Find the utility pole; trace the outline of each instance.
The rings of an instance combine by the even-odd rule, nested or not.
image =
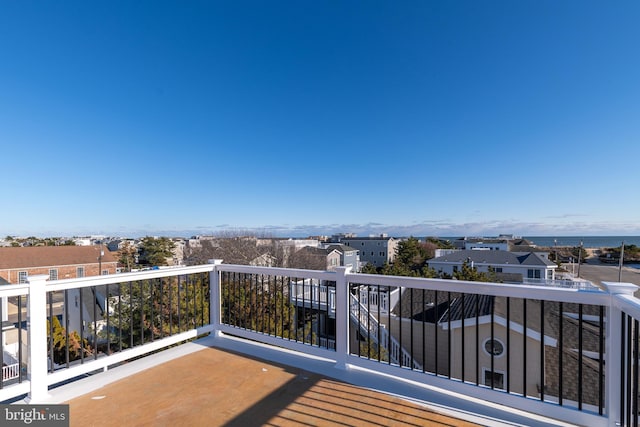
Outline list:
[[[104,254],[102,243],[102,240],[100,243],[100,249],[98,258],[99,268],[99,274],[97,275],[102,275],[102,271],[101,267],[102,263],[102,258]]]
[[[617,281],[621,282],[621,276],[623,264],[624,254],[624,241],[622,241],[621,248],[619,263],[619,280]]]
[[[578,260],[578,268],[577,277],[580,277],[581,256],[581,255],[583,247],[583,241],[581,240],[580,242]]]

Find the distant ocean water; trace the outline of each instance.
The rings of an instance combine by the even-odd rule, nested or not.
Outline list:
[[[538,246],[553,247],[557,241],[557,246],[579,246],[581,241],[584,248],[619,247],[624,240],[625,245],[632,245],[640,246],[640,236],[554,236],[521,236]],[[444,239],[455,240],[461,237],[442,237]]]
[[[524,236],[522,237],[532,242],[538,246],[542,246],[553,247],[557,241],[557,246],[579,246],[581,241],[584,248],[619,247],[623,241],[625,245],[632,245],[640,246],[640,236],[586,236],[582,237],[570,236]]]

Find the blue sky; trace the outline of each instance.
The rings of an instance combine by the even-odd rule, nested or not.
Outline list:
[[[42,2],[0,1],[0,139],[3,157],[1,235],[164,234],[185,235],[233,229],[280,235],[387,232],[393,235],[636,235],[640,234],[639,162],[640,158],[640,2],[527,1],[351,2],[178,1]]]

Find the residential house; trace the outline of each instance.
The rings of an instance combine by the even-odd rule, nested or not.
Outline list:
[[[387,263],[392,263],[395,259],[397,247],[400,240],[390,237],[384,234],[378,236],[364,237],[344,237],[340,238],[340,243],[350,247],[359,251],[359,256],[362,263],[369,263],[379,267]]]
[[[320,270],[333,270],[341,264],[342,253],[336,249],[314,247],[310,246],[306,246],[291,254],[288,261],[291,268],[311,269]]]
[[[101,246],[37,246],[35,247],[0,247],[0,283],[11,284],[25,283],[29,275],[47,274],[51,280],[110,274],[116,274],[117,260],[113,254]]]
[[[440,273],[452,275],[462,267],[463,263],[467,262],[481,272],[487,272],[491,270],[498,274],[509,274],[512,281],[520,276],[521,280],[515,281],[533,283],[538,281],[555,280],[555,272],[557,265],[548,259],[548,254],[543,252],[512,252],[501,250],[461,250],[438,257],[427,261],[428,266]]]
[[[597,383],[598,364],[595,360],[600,347],[598,324],[600,306],[565,304],[527,300],[495,296],[427,291],[407,290],[402,294],[400,302],[393,310],[394,317],[380,319],[405,347],[411,345],[414,357],[424,363],[425,370],[498,389],[506,389],[531,396],[543,394],[557,398],[562,392],[562,398],[575,402],[581,398],[585,404],[596,405],[600,388]],[[526,359],[527,368],[509,361]],[[583,381],[582,390],[577,384],[581,369]],[[558,352],[564,354],[562,367],[558,363]],[[581,334],[578,326],[580,316],[584,319]],[[559,380],[563,377],[564,387],[560,387]],[[539,385],[544,377],[544,391]],[[581,361],[578,348],[583,348]]]
[[[17,284],[26,282],[29,275],[48,275],[51,280],[110,274],[116,273],[117,260],[110,252],[101,246],[29,246],[25,247],[0,247],[0,284]],[[4,344],[3,363],[9,366],[17,366],[18,342],[18,335],[23,333],[21,326],[16,327],[8,321],[8,315],[10,311],[22,310],[13,301],[12,310],[9,310],[9,302],[5,297],[2,301],[3,342]],[[79,311],[68,306],[69,320],[64,320],[68,330],[81,330]],[[82,297],[87,299],[86,308],[96,304],[99,298],[95,292],[92,296],[87,291]],[[63,311],[63,303],[57,300],[57,296],[52,295],[55,300],[52,306],[55,315],[59,315]],[[77,289],[71,289],[68,293],[69,300],[77,304],[80,298]],[[84,319],[92,319],[91,315],[95,310],[86,310]],[[18,375],[16,370],[12,375]]]
[[[353,272],[358,272],[359,270],[360,261],[359,257],[358,250],[346,245],[342,244],[329,244],[324,246],[328,249],[333,249],[337,250],[340,254],[340,265],[342,266],[351,267]]]

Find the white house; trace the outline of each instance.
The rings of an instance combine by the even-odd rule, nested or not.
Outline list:
[[[489,272],[490,268],[497,273],[520,274],[524,282],[528,279],[554,280],[557,265],[548,259],[548,254],[543,252],[512,252],[501,250],[462,250],[438,257],[427,261],[428,266],[439,272],[452,275],[461,268],[465,261],[474,267],[480,272]]]

